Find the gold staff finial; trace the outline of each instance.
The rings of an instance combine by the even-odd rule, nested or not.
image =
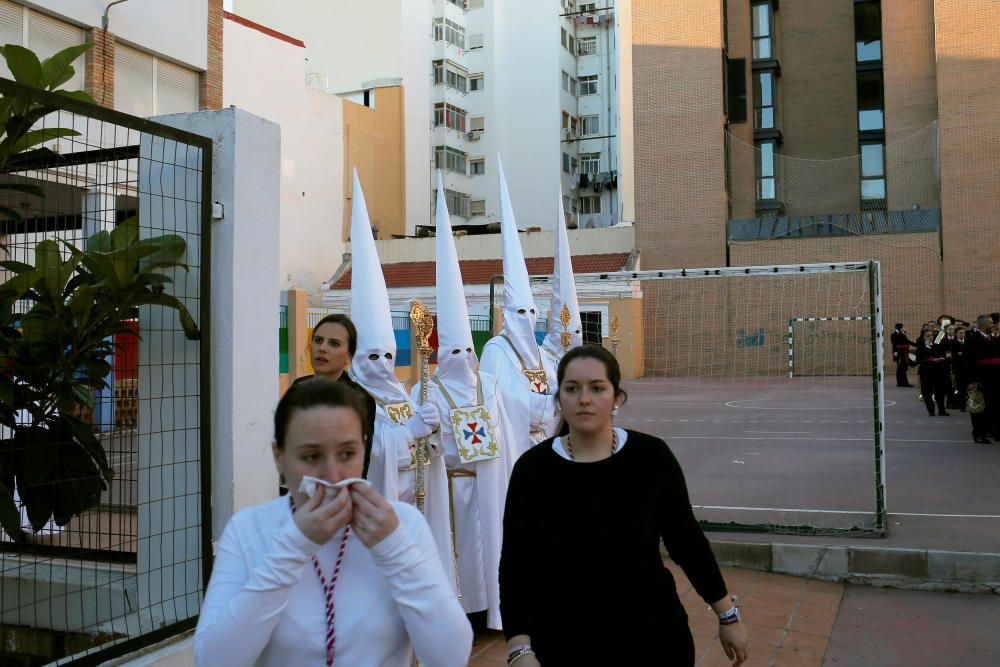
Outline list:
[[[568,350],[571,344],[571,334],[568,329],[568,326],[571,320],[571,314],[566,304],[563,304],[559,317],[564,331],[561,334],[561,343],[565,350]]]

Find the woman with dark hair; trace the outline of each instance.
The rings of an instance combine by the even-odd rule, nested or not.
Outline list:
[[[471,648],[472,632],[443,568],[427,523],[412,505],[387,501],[368,483],[350,480],[360,475],[363,456],[362,427],[364,408],[359,395],[342,384],[317,378],[292,385],[280,401],[275,414],[274,461],[292,489],[290,495],[238,512],[229,522],[222,536],[195,635],[195,657],[197,665],[266,666],[303,665],[401,666],[408,665],[411,645],[424,665],[466,666]],[[311,497],[299,489],[305,477],[322,480]],[[326,487],[323,483],[348,482],[342,489]]]
[[[375,418],[375,403],[371,396],[345,372],[356,350],[358,337],[356,328],[351,319],[345,314],[335,313],[324,316],[314,328],[310,344],[310,359],[314,374],[298,378],[292,385],[317,376],[323,377],[346,384],[361,393],[364,399],[368,414],[363,421],[363,434],[365,446],[364,462],[362,476],[367,478],[370,460]]]
[[[563,418],[559,433],[524,453],[516,462],[508,487],[500,568],[500,600],[505,634],[508,640],[508,663],[523,667],[588,664],[694,664],[694,644],[671,572],[662,563],[659,547],[661,538],[674,561],[682,568],[696,590],[718,615],[720,640],[727,655],[738,665],[747,659],[748,638],[709,545],[693,513],[681,468],[665,442],[651,435],[613,427],[613,419],[627,395],[620,387],[620,370],[615,357],[602,347],[586,345],[569,350],[559,363],[557,399]]]

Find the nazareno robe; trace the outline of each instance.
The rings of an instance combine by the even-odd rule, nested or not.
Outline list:
[[[494,376],[480,372],[483,401],[489,413],[499,451],[499,458],[471,463],[461,463],[450,414],[452,407],[434,382],[428,384],[428,401],[436,405],[442,417],[440,433],[434,436],[443,451],[443,457],[447,470],[474,471],[475,477],[456,476],[452,480],[455,543],[462,594],[462,605],[466,612],[487,611],[487,626],[494,629],[502,629],[499,605],[499,590],[498,577],[500,552],[502,544],[502,522],[509,472],[517,455],[512,424],[505,410],[498,381]],[[460,382],[446,377],[441,380],[456,406],[460,408],[472,406],[478,402],[477,388],[470,381]],[[414,403],[419,394],[419,385],[413,388]],[[453,566],[450,557],[444,561],[447,570]]]

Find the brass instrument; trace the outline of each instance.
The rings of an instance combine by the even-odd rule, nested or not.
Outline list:
[[[617,358],[617,351],[620,338],[618,335],[619,327],[619,319],[618,315],[613,315],[610,322],[611,336],[611,350],[613,355]]]

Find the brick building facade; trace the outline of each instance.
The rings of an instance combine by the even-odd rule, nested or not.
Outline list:
[[[1000,4],[991,0],[701,0],[633,0],[636,157],[636,238],[645,269],[874,260],[881,261],[885,323],[906,322],[914,336],[921,323],[946,312],[967,320],[1000,308],[1000,118],[995,111],[1000,105]]]

